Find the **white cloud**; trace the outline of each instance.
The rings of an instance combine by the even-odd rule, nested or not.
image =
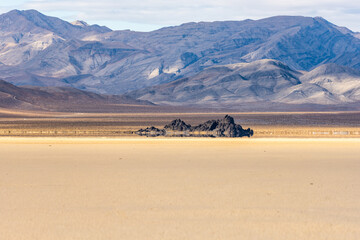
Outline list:
[[[360,1],[348,0],[295,0],[291,1],[287,0],[275,0],[271,1],[263,0],[184,0],[177,1],[159,0],[81,0],[14,0],[24,2],[13,6],[24,9],[35,9],[43,12],[47,14],[56,16],[70,20],[81,19],[93,23],[97,22],[109,25],[114,28],[132,28],[136,30],[153,29],[163,26],[174,25],[192,21],[238,20],[249,19],[257,19],[277,15],[290,15],[321,16],[338,25],[348,27],[353,30],[360,31]],[[125,27],[128,23],[129,27]]]

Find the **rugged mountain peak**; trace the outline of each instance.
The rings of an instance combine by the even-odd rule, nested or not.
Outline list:
[[[312,25],[316,20],[315,19],[311,17],[299,16],[293,16],[281,15],[279,16],[275,16],[257,20],[252,23],[253,24],[259,26],[264,27],[273,31],[277,31],[282,30],[289,29],[297,27],[300,27]]]
[[[90,25],[86,22],[81,20],[78,20],[71,22],[72,25],[83,28],[90,32],[101,33],[111,32],[112,30],[109,28],[105,26],[100,26],[96,24],[92,25]]]
[[[8,12],[1,15],[0,16],[4,18],[9,17],[13,17],[21,15],[21,11],[16,9],[15,9],[13,10],[12,10]]]
[[[67,22],[55,17],[50,17],[43,14],[35,10],[22,10],[24,11],[19,11],[19,15],[22,15],[29,22],[40,28],[53,32],[61,36],[65,34],[66,30],[70,29],[71,25]]]
[[[89,24],[84,21],[80,20],[76,20],[76,21],[71,22],[71,24],[76,26],[85,27],[89,26]]]
[[[83,26],[74,25],[68,22],[55,17],[47,16],[35,10],[13,10],[0,16],[0,26],[1,31],[6,32],[20,32],[24,34],[28,32],[39,31],[43,30],[45,35],[49,32],[53,33],[61,37],[70,39],[77,38],[88,32],[93,32],[102,33],[111,31],[109,28],[97,26],[98,25],[91,26],[87,26],[85,22],[82,22]]]

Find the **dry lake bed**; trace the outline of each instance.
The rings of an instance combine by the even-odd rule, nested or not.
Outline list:
[[[117,239],[216,239],[319,240],[360,239],[360,139],[260,139],[200,139],[82,138],[13,138],[0,138],[0,239],[33,239],[42,240],[57,239],[61,240],[76,239]]]

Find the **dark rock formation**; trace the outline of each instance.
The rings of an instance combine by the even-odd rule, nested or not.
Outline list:
[[[192,128],[193,131],[199,131],[214,132],[214,135],[218,137],[240,137],[247,136],[249,137],[253,135],[253,131],[249,128],[245,130],[242,127],[242,126],[235,123],[233,117],[226,115],[223,119],[215,120],[211,120]]]
[[[143,129],[138,130],[136,133],[137,134],[141,136],[150,136],[154,137],[159,136],[164,136],[166,132],[163,128],[163,130],[157,128],[153,126]]]
[[[210,120],[208,121],[192,128],[193,131],[213,131],[218,125],[218,121],[216,120]]]
[[[145,129],[140,129],[137,133],[138,135],[155,136],[166,136],[189,137],[187,136],[196,137],[241,137],[246,136],[251,137],[254,131],[249,128],[244,130],[241,125],[235,123],[234,119],[231,116],[227,115],[222,119],[214,120],[210,120],[197,126],[193,127],[180,119],[173,120],[170,124],[165,125],[164,129],[162,130],[154,127],[150,127]]]
[[[189,131],[191,129],[191,125],[186,124],[185,122],[180,119],[176,119],[171,122],[171,123],[164,126],[164,129],[168,131],[170,130],[175,131]]]

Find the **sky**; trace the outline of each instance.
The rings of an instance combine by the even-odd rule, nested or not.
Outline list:
[[[0,0],[0,13],[4,13],[14,9],[24,10],[29,9],[34,9],[39,11],[46,15],[58,17],[66,21],[83,20],[91,24],[95,24],[104,25],[114,30],[118,30],[129,29],[137,31],[149,31],[168,26],[178,25],[187,22],[212,21],[259,19],[272,16],[281,15],[311,16],[312,17],[320,16],[337,25],[346,27],[354,31],[360,31],[360,0],[354,0],[251,0],[180,0],[176,1],[166,0]]]

